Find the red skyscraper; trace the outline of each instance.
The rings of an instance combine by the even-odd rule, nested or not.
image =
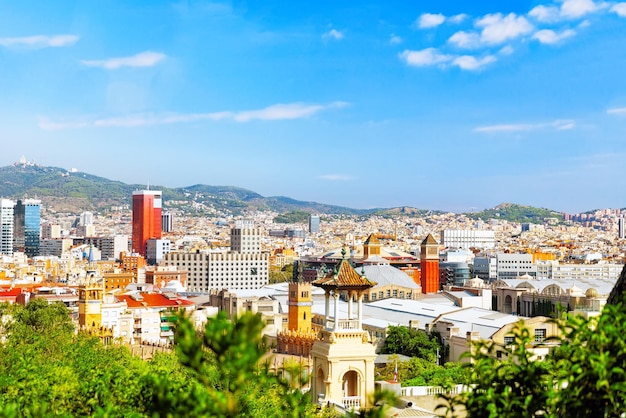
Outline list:
[[[162,211],[162,198],[161,191],[144,190],[133,192],[132,199],[132,243],[133,251],[138,253],[145,257],[146,255],[146,244],[149,239],[161,239]]]

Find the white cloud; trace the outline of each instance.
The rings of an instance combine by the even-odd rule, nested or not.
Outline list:
[[[340,174],[324,174],[326,175],[321,175],[317,177],[320,179],[331,181],[349,181],[355,179],[353,178],[355,177],[346,175]]]
[[[322,37],[324,39],[329,39],[340,40],[344,38],[344,34],[341,32],[335,29],[331,29],[331,30],[323,34]]]
[[[496,61],[495,57],[490,55],[479,59],[473,56],[468,55],[464,55],[456,58],[451,62],[455,65],[464,70],[475,70],[479,69],[484,66]]]
[[[575,121],[571,120],[555,120],[555,121],[546,123],[524,124],[502,124],[485,126],[474,128],[474,132],[490,133],[505,132],[517,132],[530,131],[542,129],[548,129],[550,128],[558,130],[569,130],[575,128]]]
[[[424,29],[436,27],[444,23],[446,18],[443,14],[439,14],[423,13],[418,19],[416,23],[419,28]]]
[[[442,64],[450,61],[453,57],[452,56],[439,53],[436,48],[427,48],[422,50],[417,51],[411,50],[406,50],[399,54],[399,57],[403,60],[409,65],[416,66],[427,66],[431,65]]]
[[[389,41],[390,45],[397,45],[402,43],[403,41],[404,40],[400,37],[393,34],[392,34]]]
[[[246,122],[252,120],[274,120],[297,119],[307,117],[326,109],[333,108],[339,108],[344,107],[348,104],[344,102],[335,102],[327,105],[318,105],[301,103],[281,104],[273,105],[259,110],[245,111],[234,114],[233,119],[239,122]]]
[[[563,17],[568,18],[578,18],[590,13],[595,12],[599,7],[595,4],[593,0],[564,0],[562,4],[561,3],[560,13]]]
[[[475,26],[482,28],[481,37],[482,42],[493,45],[502,43],[529,33],[534,29],[533,25],[525,18],[512,13],[505,16],[500,13],[486,15],[477,21]]]
[[[145,51],[129,57],[120,57],[103,60],[85,60],[81,61],[83,65],[103,68],[109,70],[113,70],[125,67],[150,67],[155,65],[167,57],[164,54],[150,51]]]
[[[471,32],[459,31],[450,36],[447,42],[461,48],[474,48],[480,45],[480,38],[478,34]]]
[[[510,55],[514,53],[514,49],[511,45],[507,45],[503,47],[497,52],[501,55]]]
[[[615,13],[621,17],[626,17],[626,2],[621,2],[613,5],[610,9],[610,11]]]
[[[151,114],[138,114],[120,117],[102,118],[86,118],[81,120],[57,122],[45,118],[41,119],[39,125],[41,129],[48,130],[76,129],[85,128],[128,127],[135,127],[194,122],[206,120],[231,120],[237,122],[247,122],[255,120],[289,120],[305,118],[325,110],[346,107],[348,103],[339,101],[326,104],[316,104],[296,103],[272,105],[262,109],[236,112],[226,111],[206,113],[197,113],[183,114],[173,113]]]
[[[531,11],[527,14],[531,17],[541,22],[554,22],[559,20],[560,16],[559,9],[554,6],[549,6],[539,5],[530,10]]]
[[[448,18],[448,22],[456,24],[461,23],[470,16],[466,15],[468,14],[462,14],[464,13],[460,14],[454,15]]]
[[[607,110],[607,114],[622,115],[626,115],[626,107],[622,107],[620,108],[611,108]]]
[[[60,47],[72,45],[78,41],[79,37],[75,35],[69,35],[65,34],[63,35],[57,35],[49,36],[39,35],[24,37],[4,38],[0,38],[0,46],[11,47],[17,47],[22,46],[34,48],[55,47]]]
[[[575,31],[568,29],[558,33],[552,30],[547,29],[543,29],[536,32],[532,37],[532,38],[537,40],[541,43],[546,44],[554,44],[566,39],[575,35]]]

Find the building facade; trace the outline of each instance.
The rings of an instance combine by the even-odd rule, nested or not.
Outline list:
[[[166,212],[162,214],[162,227],[161,225],[162,232],[170,233],[173,229],[173,214],[170,212]]]
[[[421,244],[420,261],[420,273],[421,289],[424,294],[439,292],[440,286],[439,259],[439,255],[438,251],[439,245],[432,235],[430,233],[423,241]]]
[[[497,253],[496,257],[497,273],[497,279],[510,279],[522,276],[527,275],[533,278],[537,277],[537,266],[533,262],[533,258],[532,254]]]
[[[0,199],[0,254],[7,255],[13,255],[13,239],[14,217],[14,201],[7,199]]]
[[[144,257],[146,256],[146,244],[149,239],[161,239],[162,213],[162,195],[160,191],[149,190],[133,191],[132,198],[132,241],[133,251],[138,253]]]
[[[21,199],[16,202],[14,209],[14,251],[24,252],[29,257],[37,256],[39,253],[41,218],[40,214],[41,210],[41,201],[33,199]]]
[[[444,247],[451,248],[462,248],[467,249],[471,248],[490,249],[495,248],[495,232],[487,230],[471,230],[447,229],[440,232],[441,243]]]
[[[85,237],[84,242],[86,244],[90,244],[98,248],[101,252],[101,256],[103,260],[116,260],[120,259],[120,254],[123,252],[128,252],[128,235],[114,235],[116,236],[104,237]]]
[[[317,215],[309,215],[309,225],[308,225],[310,234],[311,233],[318,233],[320,230],[320,217]]]
[[[210,252],[172,252],[164,255],[162,265],[174,266],[179,270],[188,270],[188,291],[208,293],[210,289],[223,289],[234,290],[257,289],[266,285],[269,277],[269,253],[261,253],[261,230],[248,223],[238,223],[231,231],[231,246],[230,251]]]

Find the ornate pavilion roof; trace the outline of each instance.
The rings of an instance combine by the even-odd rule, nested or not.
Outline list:
[[[334,270],[332,270],[325,275],[312,282],[312,285],[326,289],[339,290],[354,290],[371,288],[378,283],[369,280],[364,276],[356,272],[347,259],[343,258]]]

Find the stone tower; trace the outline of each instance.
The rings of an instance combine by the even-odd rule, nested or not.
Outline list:
[[[102,323],[102,314],[103,294],[104,292],[103,285],[95,282],[93,274],[87,279],[85,284],[80,285],[78,290],[79,294],[78,303],[79,318],[78,319],[80,328],[99,328]]]
[[[287,354],[303,356],[309,356],[313,343],[316,338],[316,334],[312,329],[311,313],[312,305],[312,297],[311,284],[300,281],[290,282],[288,288],[288,330],[277,333],[277,352]]]
[[[341,405],[348,410],[355,409],[368,408],[368,396],[374,392],[374,371],[375,347],[370,343],[369,333],[362,328],[362,307],[364,294],[376,284],[354,270],[346,258],[343,250],[343,258],[335,269],[314,281],[313,285],[325,290],[325,321],[311,352],[313,364],[311,389],[314,401],[330,402]],[[348,311],[346,318],[339,318],[339,301],[340,295],[348,299]],[[331,297],[334,302],[334,315],[330,314]],[[355,300],[357,304],[357,314],[353,309]]]
[[[311,284],[303,282],[291,282],[288,287],[289,292],[288,301],[288,329],[291,331],[298,331],[303,333],[307,333],[311,331],[311,309],[312,305]]]

